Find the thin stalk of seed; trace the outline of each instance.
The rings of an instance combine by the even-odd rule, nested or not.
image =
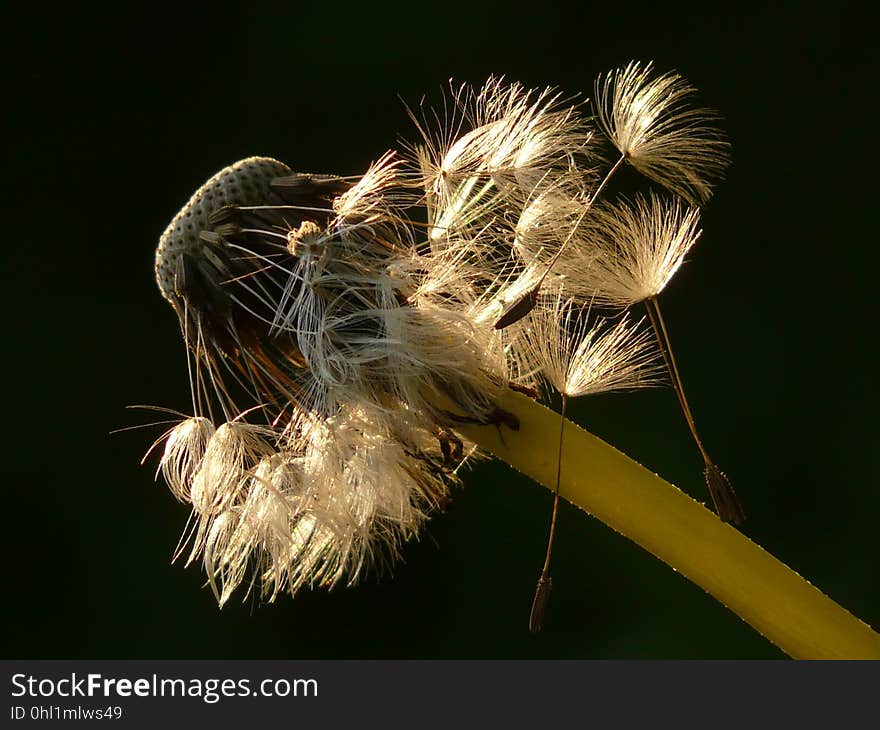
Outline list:
[[[552,585],[552,578],[550,574],[550,564],[555,534],[558,511],[564,432],[567,403],[567,395],[563,393],[562,398],[557,465],[557,473],[550,527],[544,564],[536,588],[529,619],[529,631],[535,635],[541,631]]]
[[[645,306],[660,349],[687,425],[704,461],[704,477],[717,513],[723,521],[739,525],[743,524],[746,517],[740,502],[727,477],[712,461],[698,434],[693,416],[685,392],[657,297],[653,296],[645,300]]]
[[[569,244],[582,220],[589,212],[609,181],[626,160],[627,155],[621,155],[605,176],[573,226],[571,232],[551,259],[540,278],[532,287],[522,294],[506,309],[495,323],[494,328],[498,330],[504,329],[520,320],[529,314],[537,303],[541,288],[546,278]]]

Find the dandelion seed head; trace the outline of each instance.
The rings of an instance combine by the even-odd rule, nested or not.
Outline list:
[[[422,109],[420,140],[403,152],[383,153],[361,176],[300,174],[273,158],[251,157],[223,169],[198,190],[161,235],[154,266],[160,291],[178,315],[187,353],[193,414],[168,432],[159,468],[174,495],[193,509],[178,552],[201,563],[220,606],[240,587],[272,602],[282,593],[352,584],[368,573],[390,567],[433,512],[447,504],[462,465],[476,450],[454,433],[459,422],[514,426],[497,404],[510,383],[532,386],[542,379],[569,397],[646,385],[652,381],[652,353],[645,335],[625,317],[615,323],[589,320],[584,301],[621,305],[664,287],[696,239],[696,213],[650,199],[612,209],[594,204],[598,187],[592,129],[579,104],[550,89],[532,91],[495,77],[480,88],[459,87],[442,115]],[[712,172],[702,128],[676,105],[691,92],[676,77],[652,83],[637,65],[606,81],[600,93],[600,121],[633,165],[679,192],[703,191],[688,175]],[[496,330],[498,319],[526,295],[535,310],[514,326]]]

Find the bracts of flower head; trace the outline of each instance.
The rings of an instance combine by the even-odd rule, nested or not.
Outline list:
[[[454,433],[457,424],[472,422],[517,428],[517,420],[496,405],[507,386],[531,389],[546,379],[568,397],[644,383],[646,340],[623,321],[599,334],[581,308],[596,251],[589,250],[579,267],[560,257],[592,246],[585,223],[608,176],[598,179],[594,134],[582,109],[551,90],[534,93],[494,78],[477,92],[463,87],[452,93],[444,120],[423,109],[418,125],[423,137],[401,156],[387,152],[361,177],[298,174],[277,160],[255,156],[226,167],[198,190],[166,229],[156,251],[156,277],[163,295],[175,309],[187,347],[193,415],[168,432],[160,468],[173,493],[194,510],[180,550],[202,563],[221,605],[239,585],[257,586],[268,601],[284,591],[354,582],[369,568],[390,564],[431,512],[446,505],[459,467],[474,450]],[[523,296],[531,291],[533,301],[512,327],[497,328],[497,319]]]

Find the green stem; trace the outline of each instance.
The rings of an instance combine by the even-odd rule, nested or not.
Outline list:
[[[561,496],[644,548],[704,589],[791,657],[805,659],[880,659],[880,635],[752,541],[685,494],[596,437],[571,423],[567,424],[563,457],[566,467],[560,488]],[[510,391],[498,405],[520,419],[519,431],[493,426],[462,426],[458,430],[490,453],[552,490],[557,476],[556,436],[559,426],[559,415],[519,393]]]

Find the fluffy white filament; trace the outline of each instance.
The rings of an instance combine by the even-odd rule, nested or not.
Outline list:
[[[598,121],[603,131],[614,145],[638,171],[692,202],[703,203],[711,196],[711,183],[722,175],[728,164],[727,152],[729,145],[714,125],[717,115],[710,110],[689,106],[696,91],[684,78],[673,72],[655,76],[651,64],[631,63],[598,79],[595,86]]]
[[[700,237],[699,209],[686,207],[676,200],[668,200],[653,194],[635,197],[634,201],[600,206],[585,221],[573,246],[565,254],[559,271],[572,274],[578,268],[577,284],[571,288],[580,296],[605,305],[624,308],[660,294],[681,266],[687,254]]]
[[[524,325],[524,346],[528,352],[528,359],[553,389],[569,398],[618,390],[626,390],[656,385],[657,365],[650,330],[640,330],[637,323],[631,323],[626,314],[613,324],[603,320],[594,321],[571,299],[567,299],[561,287],[552,295],[548,295],[542,305],[535,310]]]

